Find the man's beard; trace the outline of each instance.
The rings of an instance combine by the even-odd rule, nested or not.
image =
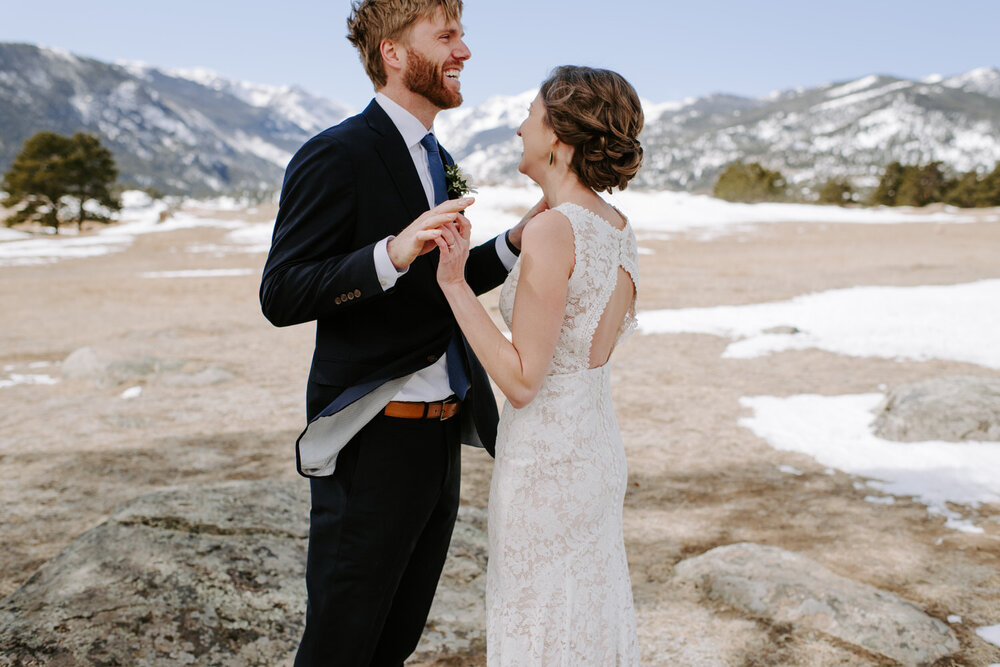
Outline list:
[[[409,90],[424,97],[440,109],[451,109],[461,105],[463,98],[460,92],[448,89],[444,82],[443,72],[439,72],[438,67],[415,48],[409,51],[409,57],[404,76],[404,82]]]

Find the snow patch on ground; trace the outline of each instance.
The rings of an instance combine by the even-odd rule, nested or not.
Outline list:
[[[739,402],[754,413],[738,422],[779,450],[809,454],[821,464],[873,480],[867,484],[888,495],[912,497],[926,505],[931,513],[945,517],[949,527],[967,532],[983,532],[949,507],[949,503],[976,507],[982,503],[1000,503],[1000,443],[982,442],[894,442],[879,438],[872,433],[873,411],[885,397],[882,393],[840,396],[798,395],[783,397],[765,396],[745,397]]]
[[[754,358],[782,351],[814,348],[856,357],[904,358],[917,360],[942,359],[966,362],[1000,370],[1000,346],[996,345],[995,332],[1000,331],[1000,280],[985,280],[972,283],[943,286],[891,287],[858,287],[808,294],[785,301],[746,305],[643,311],[638,316],[640,332],[647,334],[678,333],[703,333],[738,339],[725,349],[724,358]],[[776,327],[793,328],[798,333],[767,333]]]
[[[799,223],[890,224],[921,223],[967,223],[976,221],[976,217],[957,209],[931,213],[908,207],[849,208],[803,204],[766,203],[754,204],[731,203],[705,195],[668,191],[651,192],[627,190],[605,197],[606,201],[618,207],[629,219],[639,238],[671,238],[682,234],[695,233],[704,240],[747,230],[757,224],[794,222]],[[541,198],[541,191],[533,188],[506,186],[480,187],[475,202],[466,213],[473,225],[473,241],[480,242],[487,240],[516,224],[525,211]]]
[[[59,380],[48,375],[42,374],[32,374],[10,373],[7,378],[0,378],[0,389],[24,384],[37,385],[52,385],[57,384]]]
[[[995,645],[1000,646],[1000,625],[995,625],[991,626],[988,626],[977,628],[976,633],[984,640]]]

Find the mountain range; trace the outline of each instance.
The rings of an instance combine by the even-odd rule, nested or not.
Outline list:
[[[272,192],[280,187],[283,170],[294,151],[309,137],[353,113],[350,108],[295,87],[275,87],[229,80],[206,70],[167,70],[136,63],[107,63],[36,45],[0,43],[0,171],[7,169],[26,138],[43,129],[68,134],[81,130],[98,134],[115,155],[123,183],[188,194]],[[955,171],[992,168],[1000,159],[1000,69],[986,66],[954,77],[913,80],[881,75],[778,92],[756,98],[719,94],[667,103],[645,102],[644,166],[634,184],[638,187],[695,191],[709,189],[724,166],[735,159],[754,160],[782,172],[790,183],[807,192],[830,177],[850,178],[859,187],[873,186],[888,162],[921,163],[939,159]],[[528,182],[515,170],[522,149],[515,133],[536,91],[494,97],[481,104],[441,113],[435,124],[436,133],[476,183]]]
[[[78,130],[97,134],[115,156],[122,182],[169,192],[199,195],[226,192],[253,192],[275,190],[280,186],[283,170],[295,150],[308,138],[349,115],[349,108],[294,87],[277,87],[230,81],[204,70],[168,71],[142,64],[111,64],[35,45],[0,43],[0,170],[6,170],[26,139],[42,129],[69,135]]]

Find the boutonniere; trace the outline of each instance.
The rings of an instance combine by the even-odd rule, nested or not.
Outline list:
[[[471,186],[467,178],[457,164],[445,166],[445,176],[448,198],[453,199],[460,198],[470,193],[475,193],[476,189]]]

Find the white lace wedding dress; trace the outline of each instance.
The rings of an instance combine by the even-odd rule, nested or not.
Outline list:
[[[639,656],[632,596],[622,532],[622,507],[627,482],[626,459],[612,403],[608,365],[590,368],[591,341],[614,290],[621,266],[635,283],[637,275],[637,244],[629,224],[620,230],[592,212],[572,203],[555,208],[571,221],[575,242],[575,265],[569,281],[565,313],[552,364],[536,398],[521,410],[506,403],[501,414],[489,502],[489,557],[486,590],[488,666],[493,667],[638,665]],[[500,297],[500,312],[510,327],[520,268],[518,260],[504,285]],[[618,341],[635,327],[634,300],[618,331]]]

